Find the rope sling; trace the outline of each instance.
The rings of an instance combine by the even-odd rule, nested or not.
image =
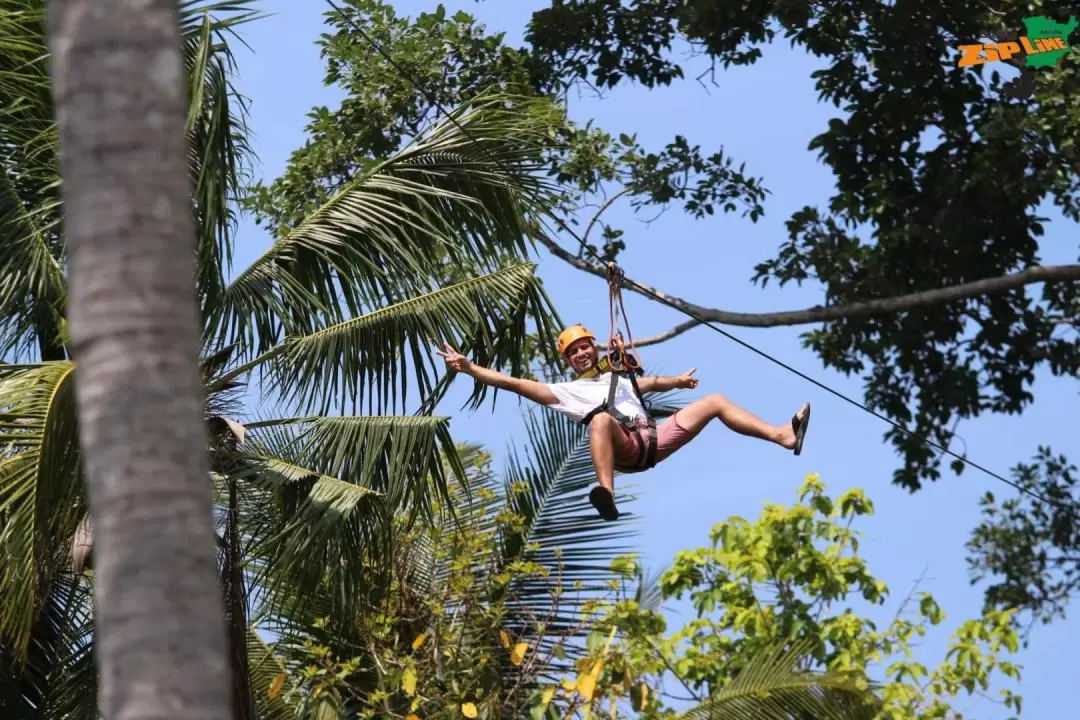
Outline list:
[[[646,440],[642,443],[638,434],[631,432],[638,446],[638,454],[632,466],[621,470],[634,472],[653,468],[656,463],[657,435],[656,422],[649,411],[649,405],[640,390],[636,378],[644,373],[634,344],[622,297],[622,284],[625,277],[624,272],[613,261],[607,267],[610,324],[607,351],[594,368],[581,376],[592,377],[606,372],[611,374],[611,378],[607,400],[592,410],[580,422],[587,427],[598,413],[606,412],[622,425],[632,431],[641,427],[639,421],[620,412],[615,406],[615,398],[620,378],[625,377],[629,380],[636,395],[646,412],[645,424],[643,429],[647,429]],[[626,340],[624,340],[620,324],[620,317],[626,328]]]

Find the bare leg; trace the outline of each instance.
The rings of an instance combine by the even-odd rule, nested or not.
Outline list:
[[[619,515],[614,498],[614,473],[616,456],[619,451],[617,442],[622,431],[617,421],[605,412],[596,416],[590,424],[590,447],[594,468],[597,474],[598,485],[593,487],[589,495],[590,502],[605,521],[617,520]]]
[[[622,432],[617,421],[610,415],[606,413],[600,413],[594,417],[590,424],[590,447],[592,460],[599,484],[614,494],[614,470],[616,433]]]
[[[786,449],[794,449],[796,442],[796,433],[790,422],[779,425],[770,425],[747,411],[735,405],[720,394],[712,394],[690,404],[679,412],[677,418],[679,425],[692,435],[697,435],[712,419],[718,419],[728,428],[740,434],[766,440],[777,444]],[[798,411],[800,419],[805,417],[806,405]]]

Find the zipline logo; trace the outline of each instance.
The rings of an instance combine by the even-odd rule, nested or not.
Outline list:
[[[958,49],[961,53],[957,66],[963,68],[1001,61],[1021,68],[1022,75],[1009,83],[1002,89],[1005,94],[1020,99],[1029,98],[1034,89],[1035,78],[1034,69],[1056,66],[1071,49],[1069,39],[1079,24],[1075,16],[1062,23],[1045,16],[1033,16],[1024,19],[1025,33],[1014,40],[1002,38],[1002,42],[960,45]]]

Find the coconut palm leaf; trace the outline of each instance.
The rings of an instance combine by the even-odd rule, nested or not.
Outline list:
[[[560,643],[571,660],[577,652],[564,641],[576,635],[581,605],[604,591],[615,576],[609,567],[613,558],[634,548],[625,542],[637,534],[626,522],[609,523],[599,519],[586,498],[588,489],[595,480],[585,427],[558,414],[543,409],[527,415],[527,441],[522,452],[512,448],[505,472],[501,476],[485,471],[472,474],[466,487],[455,486],[452,500],[460,522],[480,517],[481,531],[501,533],[502,541],[490,549],[490,556],[474,558],[476,566],[496,575],[511,563],[520,560],[540,563],[553,572],[547,578],[516,579],[499,598],[510,611],[503,626],[519,639],[532,638],[543,652]],[[433,562],[433,553],[424,553],[422,545],[409,545],[408,573],[419,583],[444,583],[448,569]],[[496,515],[508,508],[524,520],[518,532],[497,531]],[[653,407],[654,414],[662,419],[678,408],[661,398]],[[624,511],[634,501],[624,480],[620,482],[620,508]],[[564,591],[557,603],[551,594],[556,577]],[[536,638],[535,622],[541,618],[545,626],[544,636]],[[507,662],[505,671],[511,675],[517,671]],[[475,492],[483,487],[491,493]],[[476,638],[477,642],[498,640]]]
[[[66,291],[57,232],[60,219],[59,177],[56,162],[57,145],[52,110],[43,0],[0,0],[0,279],[0,352],[21,359],[36,357],[61,360],[65,355],[56,352],[57,326],[55,315],[62,309]]]
[[[203,311],[219,305],[225,284],[225,275],[232,262],[231,234],[235,227],[234,200],[245,183],[251,151],[244,102],[231,82],[235,61],[227,40],[237,26],[263,16],[252,8],[254,0],[187,0],[180,3],[180,24],[188,83],[188,107],[187,124],[189,161],[193,180],[193,203],[197,236],[197,286]]]
[[[595,479],[585,427],[551,411],[532,413],[527,422],[528,445],[524,457],[513,450],[506,474],[507,495],[515,512],[526,519],[521,533],[507,534],[501,549],[507,560],[521,558],[540,563],[552,569],[561,568],[562,580],[568,591],[560,601],[560,611],[549,625],[555,632],[567,631],[576,624],[578,611],[583,603],[603,590],[614,577],[610,566],[615,557],[635,549],[624,542],[638,534],[625,520],[611,524],[599,518],[587,500],[587,492]],[[528,633],[525,617],[544,616],[551,608],[550,584],[539,579],[526,579],[511,589],[519,611],[518,630]],[[626,519],[633,516],[625,510],[635,500],[625,481],[617,479],[620,510]],[[652,414],[659,419],[673,413],[677,408],[661,401],[653,405]],[[526,492],[510,493],[511,485],[523,487]]]
[[[462,472],[449,431],[449,418],[425,416],[346,417],[330,416],[248,423],[247,428],[295,427],[294,446],[297,456],[304,458],[307,466],[315,468],[324,475],[359,483],[383,496],[389,512],[407,511],[412,516],[430,517],[432,490],[442,497],[446,496],[446,472]],[[440,451],[446,460],[446,468],[439,459]]]
[[[703,702],[680,717],[686,720],[789,720],[793,718],[813,718],[817,720],[874,720],[882,705],[869,687],[859,685],[853,677],[835,673],[825,673],[799,669],[810,655],[811,641],[803,641],[787,647],[781,646],[764,651],[750,659],[731,683],[714,693]]]
[[[330,587],[336,610],[350,618],[366,594],[365,580],[386,570],[372,560],[389,556],[383,551],[389,540],[387,523],[394,512],[406,513],[413,518],[430,518],[432,498],[445,493],[446,480],[439,453],[454,454],[446,417],[314,417],[247,424],[252,436],[241,455],[246,468],[236,476],[244,484],[268,490],[273,503],[245,489],[240,502],[251,501],[258,505],[245,511],[246,532],[252,537],[257,581],[271,596],[312,598],[320,587]]]
[[[261,355],[290,334],[309,334],[322,325],[336,323],[388,302],[393,303],[434,289],[432,283],[448,260],[481,273],[492,271],[508,258],[524,259],[533,218],[552,203],[549,186],[539,178],[540,150],[556,117],[553,104],[541,99],[500,97],[481,100],[452,112],[454,122],[445,117],[396,155],[374,166],[285,234],[226,287],[222,302],[207,324],[208,338],[223,342],[228,338],[243,340],[245,349]]]
[[[0,366],[0,548],[0,596],[5,600],[0,606],[0,639],[18,658],[25,658],[42,591],[49,587],[50,579],[57,569],[54,549],[73,534],[82,512],[74,386],[74,365],[63,361],[32,366]]]
[[[65,251],[60,226],[62,213],[57,155],[58,142],[51,96],[44,0],[0,0],[0,355],[17,359],[61,360],[67,357],[62,336],[66,300]],[[223,268],[229,260],[228,232],[234,219],[229,208],[241,182],[238,171],[249,151],[241,103],[229,81],[233,60],[223,33],[256,17],[252,0],[186,0],[178,4],[189,79],[188,135],[194,191],[193,206],[199,240],[199,291],[204,305],[216,302],[223,288]]]
[[[433,351],[443,342],[451,342],[485,368],[511,364],[511,372],[520,372],[525,350],[527,316],[532,315],[550,332],[551,323],[546,320],[548,303],[532,264],[517,265],[381,308],[355,318],[304,335],[292,336],[260,357],[216,381],[212,388],[232,379],[248,368],[269,364],[270,388],[286,403],[295,404],[304,409],[326,414],[336,402],[341,412],[354,413],[366,403],[367,414],[396,413],[408,397],[410,374],[427,408],[437,401],[437,391],[448,388],[435,382],[441,362]],[[474,402],[479,402],[487,392],[485,385],[474,384]]]
[[[63,573],[55,582],[55,590],[42,616],[48,617],[55,641],[54,649],[41,664],[41,689],[34,702],[34,707],[41,709],[40,716],[60,720],[98,720],[97,693],[97,673],[92,650],[93,600],[93,586],[91,582],[81,582],[71,574]]]
[[[285,665],[274,653],[273,647],[264,642],[253,628],[249,628],[247,634],[248,659],[252,690],[260,720],[297,720],[297,710],[286,700],[295,685]]]

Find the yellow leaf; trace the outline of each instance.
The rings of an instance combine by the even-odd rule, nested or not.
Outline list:
[[[511,661],[516,666],[520,665],[528,648],[528,643],[517,643],[514,647],[511,653]]]
[[[510,639],[508,635],[505,631],[501,630],[499,632],[500,640],[504,648],[510,648]]]
[[[556,689],[553,685],[545,690],[542,696],[542,705],[546,707],[552,700],[554,696]]]
[[[465,703],[461,705],[462,713],[468,718],[475,718],[479,715],[476,706],[472,703]]]
[[[426,639],[425,633],[420,633],[414,640],[412,644],[412,649],[415,650],[422,646]]]
[[[590,673],[579,676],[576,686],[577,691],[585,702],[591,702],[597,679]]]
[[[415,672],[411,669],[406,669],[403,674],[402,679],[402,686],[406,693],[411,696],[415,693],[417,678]]]
[[[564,678],[561,682],[562,688],[568,692],[573,692],[576,688],[576,682]]]
[[[419,697],[414,697],[410,704],[410,712],[415,714],[415,712],[422,702],[422,699]]]
[[[270,685],[268,695],[271,700],[276,698],[279,694],[286,680],[286,674],[281,673],[275,676]]]

